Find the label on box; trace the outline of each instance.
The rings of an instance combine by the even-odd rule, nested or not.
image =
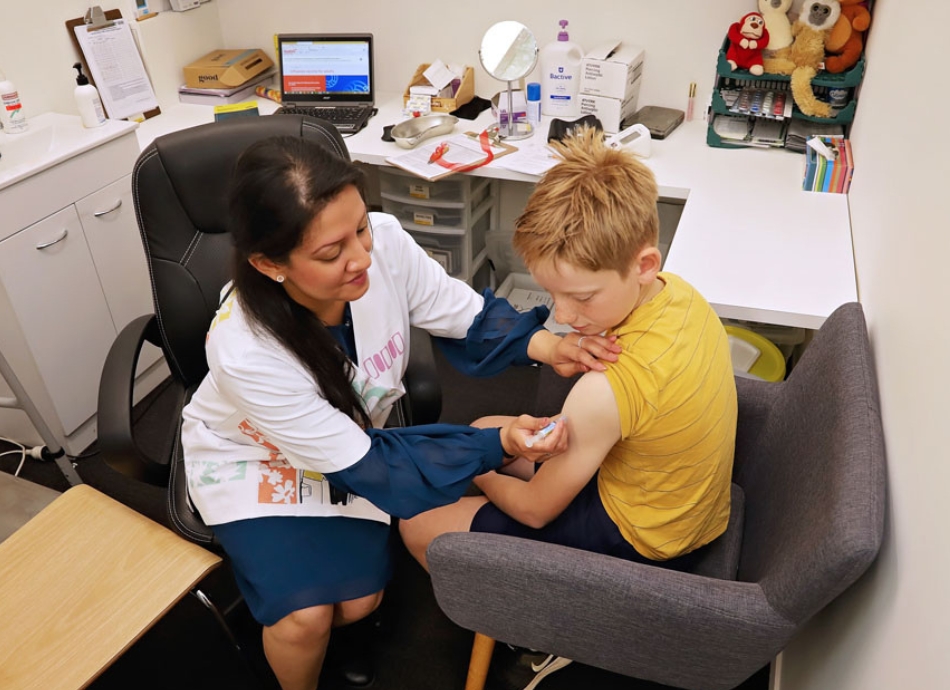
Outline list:
[[[435,225],[435,215],[430,212],[417,212],[413,212],[413,222],[419,225],[431,226]]]
[[[422,199],[430,199],[430,193],[429,186],[425,184],[409,184],[409,195],[412,197]]]

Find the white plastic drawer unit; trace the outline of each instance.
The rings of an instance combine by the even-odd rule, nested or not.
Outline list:
[[[381,198],[383,210],[394,215],[419,244],[453,276],[474,285],[473,278],[479,274],[479,282],[483,282],[478,270],[486,261],[486,236],[497,221],[497,181],[465,175],[456,175],[446,179],[430,182],[396,169],[380,168],[379,173]]]

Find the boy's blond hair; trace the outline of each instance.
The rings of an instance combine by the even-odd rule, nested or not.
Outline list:
[[[561,160],[543,176],[532,193],[523,212],[515,222],[514,247],[529,268],[544,260],[565,261],[574,266],[592,271],[613,269],[625,278],[636,256],[645,247],[657,246],[659,226],[657,207],[658,191],[653,173],[630,152],[612,149],[605,144],[602,133],[590,128],[583,128],[560,143],[552,143]]]

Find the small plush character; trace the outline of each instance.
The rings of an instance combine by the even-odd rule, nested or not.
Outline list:
[[[728,37],[730,44],[725,57],[733,70],[740,68],[749,70],[751,74],[759,76],[764,73],[762,52],[764,47],[769,41],[769,34],[766,28],[763,16],[757,12],[747,13],[739,22],[732,24],[728,32]]]
[[[789,47],[793,40],[791,32],[791,22],[788,16],[793,0],[758,0],[758,8],[764,19],[769,38],[768,43],[764,47],[765,55],[775,56],[777,52]]]
[[[804,115],[816,117],[829,118],[833,115],[829,104],[818,100],[814,94],[811,82],[821,67],[825,56],[825,42],[842,11],[838,0],[808,0],[803,7],[798,19],[792,26],[794,40],[789,50],[788,58],[773,58],[764,60],[765,68],[769,73],[791,75],[791,89],[793,98],[796,104]]]
[[[864,0],[839,0],[841,7],[841,15],[835,24],[826,42],[826,50],[825,69],[832,73],[842,73],[857,63],[863,50],[864,41],[862,35],[869,28],[870,20],[870,13]]]

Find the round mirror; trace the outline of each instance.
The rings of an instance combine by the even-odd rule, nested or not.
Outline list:
[[[491,26],[484,35],[479,52],[480,61],[485,70],[496,79],[510,82],[526,76],[532,71],[537,61],[538,51],[537,41],[531,31],[521,23],[514,21],[502,21]]]
[[[503,107],[499,102],[499,120],[494,126],[494,132],[499,138],[514,139],[521,139],[532,135],[535,127],[525,119],[527,115],[518,113],[513,104],[512,89],[512,82],[521,79],[531,73],[537,63],[538,55],[537,41],[531,31],[521,23],[514,21],[502,21],[491,26],[484,35],[479,52],[480,61],[485,70],[496,79],[507,82],[507,92]],[[508,117],[507,113],[514,113],[514,117]]]

